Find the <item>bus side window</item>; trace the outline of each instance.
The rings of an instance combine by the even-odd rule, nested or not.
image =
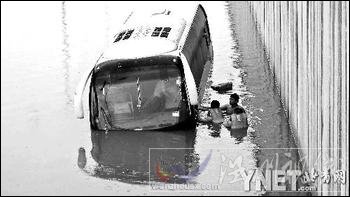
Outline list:
[[[196,14],[191,25],[188,35],[184,45],[183,52],[188,59],[192,71],[195,77],[196,84],[198,85],[201,80],[199,76],[201,76],[204,68],[205,63],[208,61],[210,53],[210,45],[211,47],[210,38],[209,29],[208,29],[206,17],[204,13],[201,9],[198,9]]]
[[[199,49],[198,49],[200,60],[201,65],[204,65],[206,63],[207,59],[207,47],[204,39],[203,38],[199,44]]]
[[[208,32],[208,28],[207,25],[205,25],[204,30],[203,37],[205,38],[207,47],[209,48],[210,44],[211,40],[210,42],[210,37]]]
[[[206,25],[205,25],[202,31],[203,36],[202,37],[201,44],[200,42],[200,46],[202,53],[204,65],[207,60],[208,60],[209,54],[210,41],[209,34],[208,34],[206,29]]]

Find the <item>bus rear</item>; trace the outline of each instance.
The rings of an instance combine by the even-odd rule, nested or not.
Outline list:
[[[170,56],[156,56],[151,57],[136,59],[108,61],[97,65],[93,73],[90,89],[90,121],[93,128],[100,130],[154,130],[175,127],[185,123],[191,118],[189,113],[190,109],[187,98],[183,71],[179,57]]]

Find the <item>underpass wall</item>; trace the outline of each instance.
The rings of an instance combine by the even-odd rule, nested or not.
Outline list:
[[[318,172],[318,177],[314,183],[317,187],[316,195],[349,195],[349,139],[349,129],[348,125],[349,107],[349,2],[341,1],[308,2],[304,1],[249,1],[250,10],[255,20],[257,29],[261,37],[270,66],[287,116],[291,127],[295,135],[302,157],[306,162],[306,167],[310,173],[313,168]],[[346,171],[345,181],[336,182],[335,173],[341,170]],[[322,176],[328,172],[330,176],[330,183],[324,183]]]

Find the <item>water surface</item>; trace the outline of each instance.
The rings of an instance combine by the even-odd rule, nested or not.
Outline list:
[[[259,194],[259,192],[244,192],[242,183],[229,183],[232,177],[219,175],[223,167],[231,159],[242,157],[244,167],[256,167],[266,159],[273,159],[277,153],[284,153],[283,148],[295,147],[278,97],[275,91],[263,54],[255,47],[260,44],[251,39],[255,35],[238,36],[240,22],[235,20],[232,6],[223,2],[203,2],[208,15],[214,50],[214,64],[210,74],[203,100],[203,105],[209,105],[214,98],[224,104],[228,102],[229,94],[235,92],[241,95],[241,105],[247,109],[250,127],[244,132],[232,132],[223,127],[216,128],[210,125],[200,124],[193,131],[129,133],[99,133],[90,130],[88,119],[78,121],[74,116],[72,95],[82,73],[94,64],[102,51],[111,43],[112,37],[131,11],[140,12],[153,8],[172,7],[180,11],[194,4],[181,2],[83,2],[1,2],[1,127],[1,186],[3,195],[25,194],[30,195],[102,195],[163,195],[158,191],[151,191],[147,171],[157,165],[156,161],[161,154],[169,157],[162,156],[163,162],[178,162],[190,170],[203,163],[210,154],[210,159],[204,170],[193,182],[205,184],[217,184],[220,178],[223,183],[219,191],[195,191],[194,194],[237,195]],[[221,82],[233,82],[233,90],[222,94],[211,89],[209,85]],[[248,50],[255,55],[255,62],[249,62],[245,60]],[[252,41],[251,47],[239,42],[243,38]],[[157,153],[158,148],[183,148]],[[293,151],[290,156],[294,162],[298,159]],[[172,191],[166,195],[178,195],[180,191]],[[154,173],[152,181],[157,181],[157,177]],[[149,153],[149,148],[153,148],[155,152]],[[86,160],[81,155],[85,151]],[[77,166],[78,157],[80,161]]]

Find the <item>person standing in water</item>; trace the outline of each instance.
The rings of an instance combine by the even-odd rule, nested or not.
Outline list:
[[[215,100],[214,99],[211,103],[211,107],[208,112],[207,117],[208,115],[208,120],[212,121],[213,123],[217,123],[219,124],[224,122],[224,118],[222,112],[221,108],[220,110],[220,105],[219,101]]]
[[[220,124],[224,122],[224,118],[222,112],[220,108],[220,102],[216,100],[213,100],[211,103],[211,104],[210,108],[204,107],[199,107],[200,110],[208,110],[207,117],[203,120],[200,121],[206,122],[210,122]]]
[[[225,119],[224,120],[223,114],[220,108],[220,102],[216,100],[212,100],[210,108],[206,107],[199,107],[200,110],[207,111],[207,116],[203,118],[199,117],[198,121],[208,124],[208,129],[212,131],[214,131],[209,134],[213,137],[220,137],[220,132],[222,123],[224,123]]]
[[[230,94],[229,104],[227,104],[221,107],[221,110],[226,111],[227,116],[228,115],[232,115],[234,112],[234,110],[238,108],[242,110],[239,111],[243,111],[245,114],[245,112],[244,108],[238,105],[239,99],[239,95],[235,93],[231,95]]]
[[[224,126],[232,129],[236,129],[247,128],[248,126],[247,115],[243,107],[242,107],[238,105],[239,99],[239,98],[238,94],[235,93],[231,95],[230,98],[229,104],[227,104],[221,107],[222,110],[227,112],[226,113],[228,116],[229,114],[229,119],[224,121]]]

